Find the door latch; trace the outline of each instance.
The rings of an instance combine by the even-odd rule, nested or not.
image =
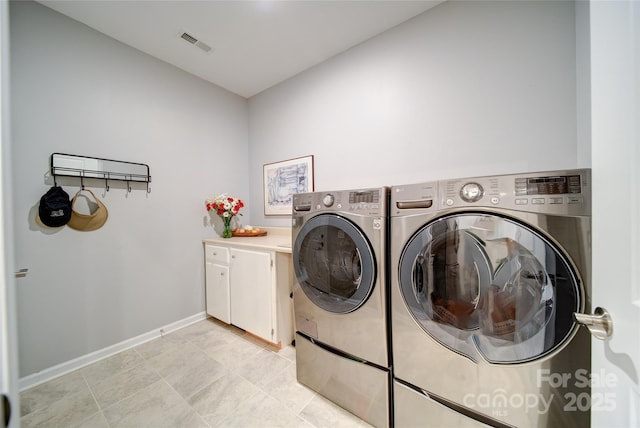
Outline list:
[[[607,310],[598,306],[592,315],[580,313],[574,313],[574,317],[579,324],[586,326],[594,337],[601,340],[605,340],[613,334],[613,322],[611,317]]]
[[[5,394],[1,394],[2,398],[2,403],[4,418],[3,422],[5,427],[8,427],[11,419],[11,404],[7,395]]]

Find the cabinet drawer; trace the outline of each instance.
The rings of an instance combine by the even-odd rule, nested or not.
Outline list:
[[[207,263],[211,263],[222,264],[228,265],[230,260],[229,248],[217,246],[209,245],[205,245],[205,258]]]

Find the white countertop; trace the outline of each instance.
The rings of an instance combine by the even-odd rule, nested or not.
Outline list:
[[[291,253],[291,229],[284,227],[258,227],[262,230],[268,231],[266,236],[250,237],[238,237],[226,238],[218,237],[204,238],[202,242],[206,244],[227,245],[249,248],[253,248],[284,253]]]

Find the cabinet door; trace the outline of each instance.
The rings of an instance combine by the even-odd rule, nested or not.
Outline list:
[[[231,323],[230,312],[229,279],[229,267],[223,265],[206,262],[206,313],[228,324]]]
[[[269,341],[273,341],[272,303],[274,282],[272,263],[272,254],[268,252],[251,251],[232,248],[230,271],[231,281],[230,285],[231,305],[231,323],[251,333]]]

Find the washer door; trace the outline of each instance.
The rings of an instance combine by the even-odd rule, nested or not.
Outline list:
[[[311,219],[303,225],[295,240],[292,252],[294,272],[301,287],[307,297],[316,305],[325,310],[336,313],[348,313],[354,311],[366,301],[373,289],[376,277],[376,268],[374,256],[370,243],[358,227],[343,217],[333,214],[321,214]]]
[[[462,213],[438,218],[418,230],[408,242],[400,258],[399,273],[400,290],[407,306],[415,319],[429,335],[447,347],[474,360],[477,350],[488,362],[502,364],[525,362],[541,358],[558,349],[572,337],[577,328],[572,313],[582,310],[584,296],[580,280],[565,255],[548,239],[539,232],[515,220],[490,213]]]

